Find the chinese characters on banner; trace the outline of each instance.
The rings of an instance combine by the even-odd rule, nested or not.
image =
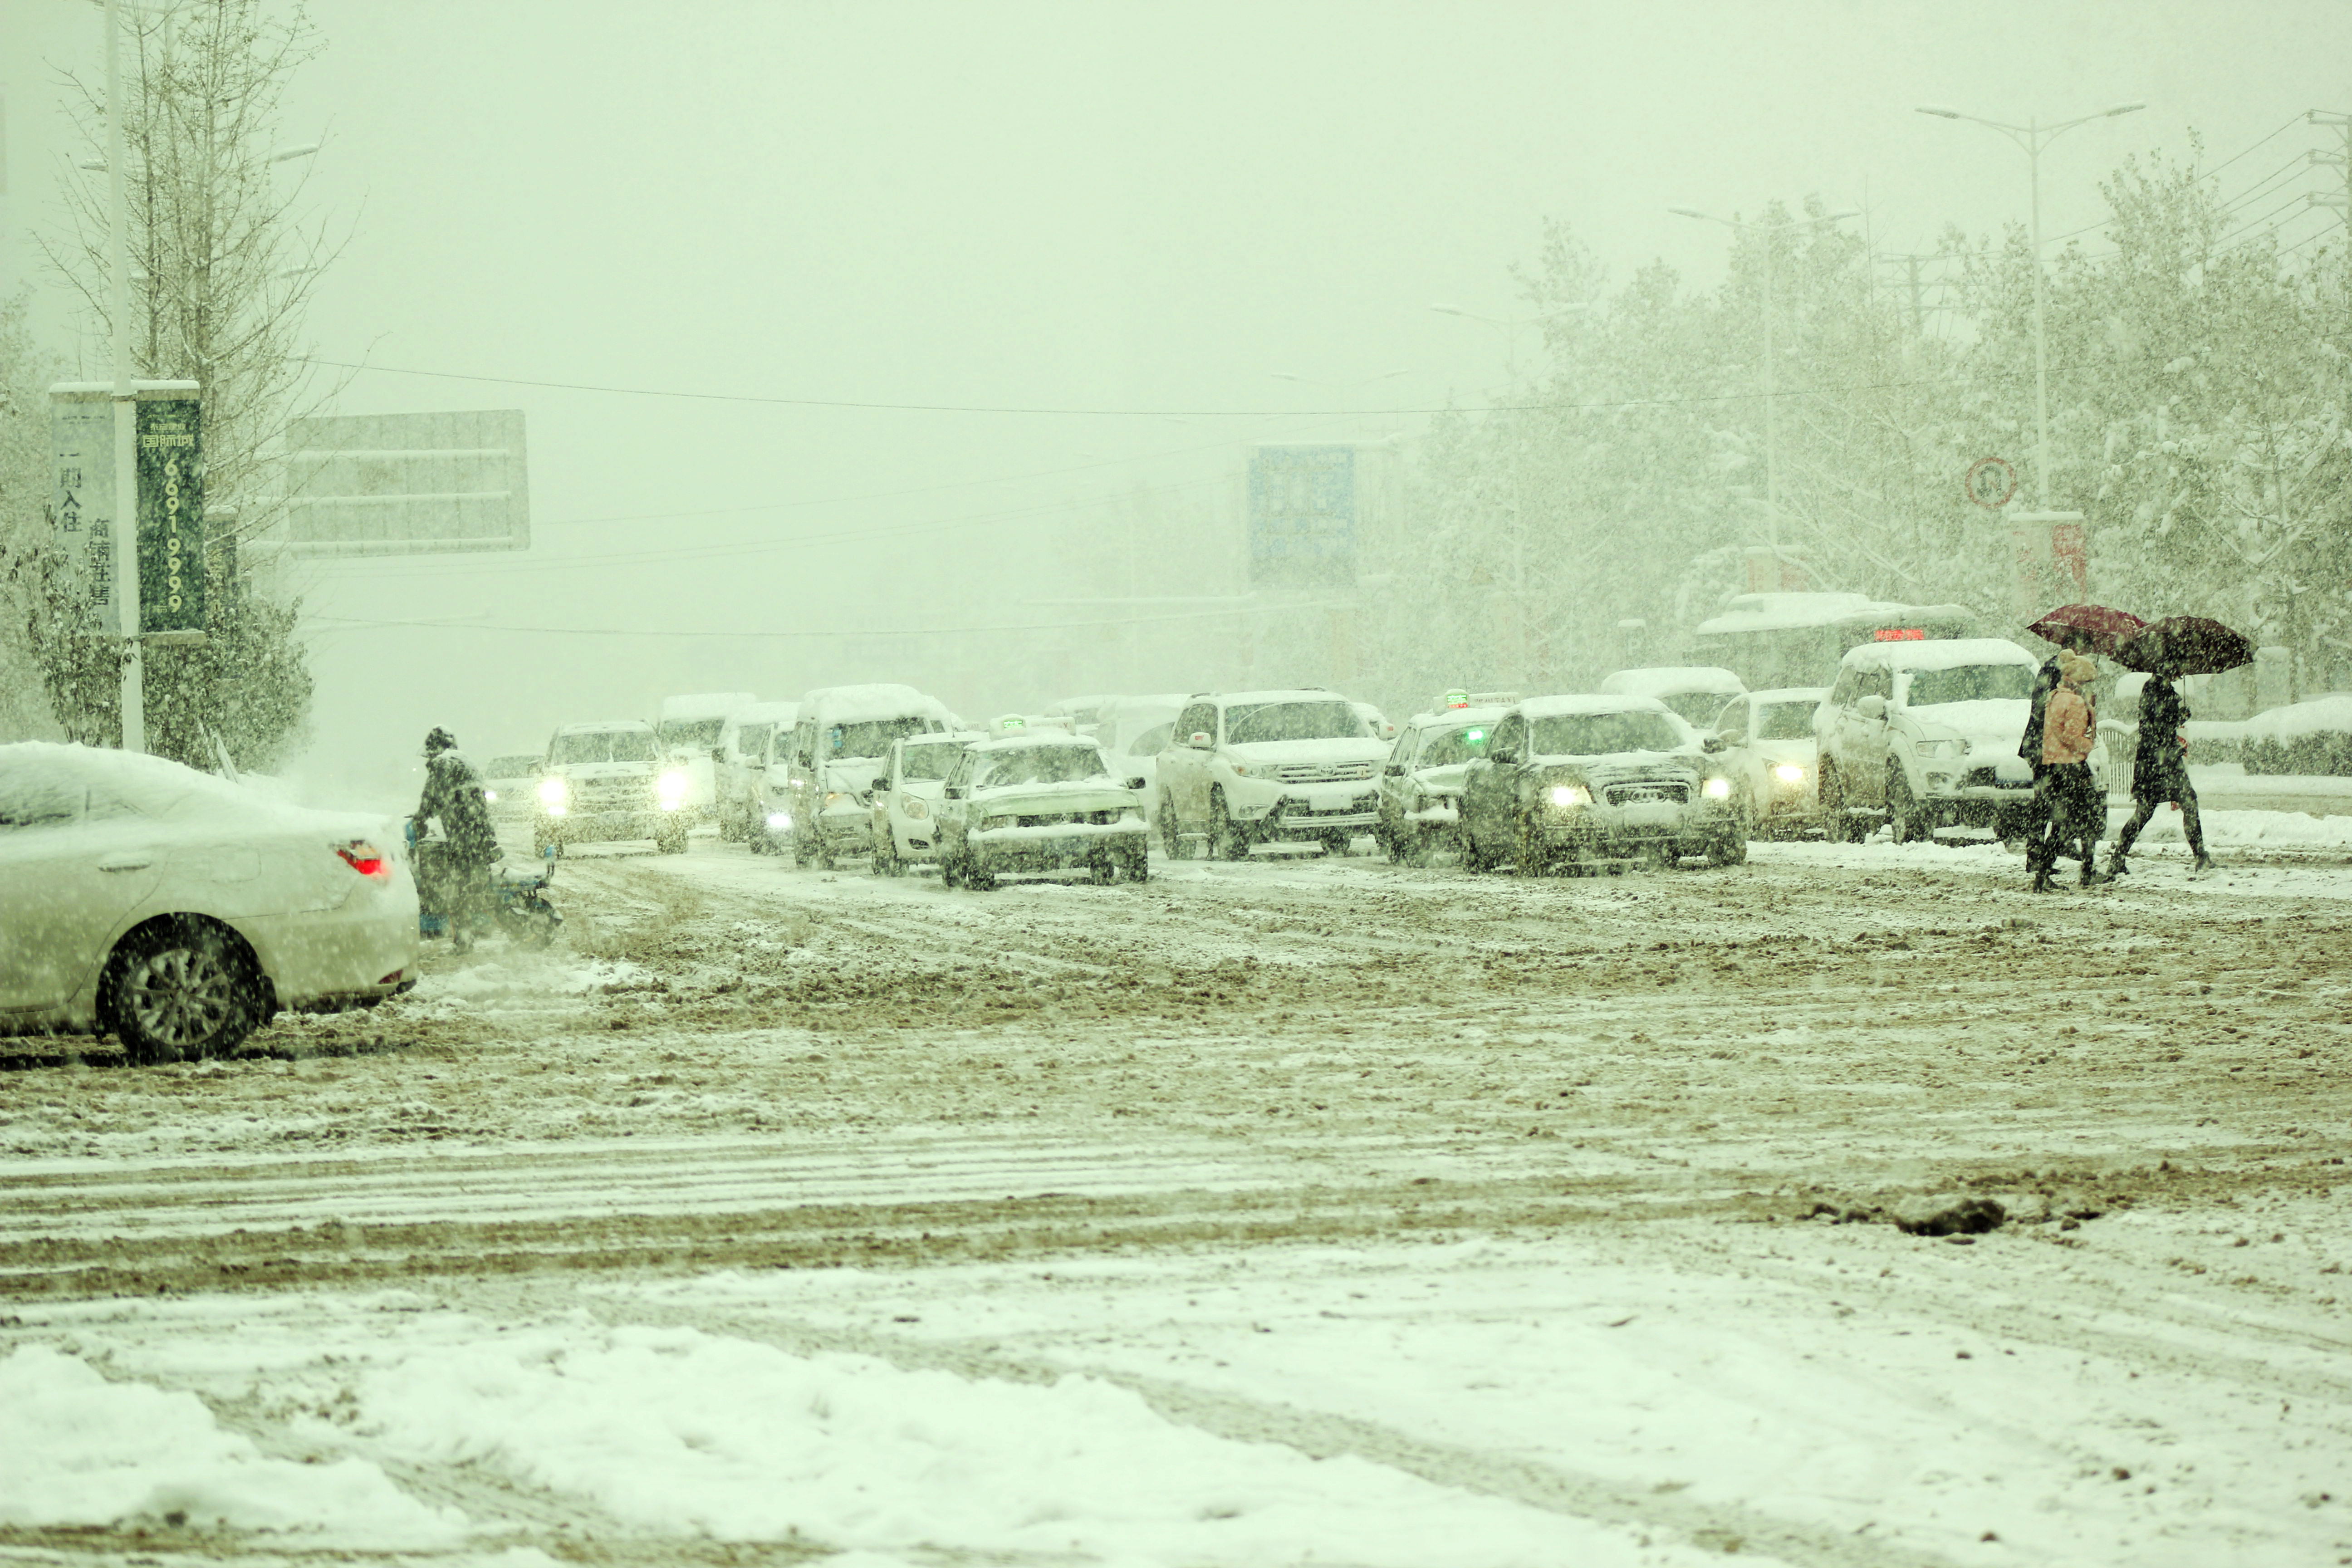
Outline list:
[[[204,498],[200,391],[189,382],[134,382],[137,491],[132,511],[138,531],[141,634],[184,637],[205,630]],[[50,516],[63,592],[85,635],[122,636],[113,554],[122,520],[116,495],[115,405],[110,383],[64,383],[51,387],[52,488]]]
[[[2008,514],[2007,526],[2011,544],[2012,609],[2021,620],[2032,620],[2054,603],[2082,598],[2087,591],[2087,528],[2081,512],[2019,512]]]
[[[142,630],[148,634],[201,632],[205,626],[205,593],[201,404],[197,397],[142,397],[137,406],[138,526]]]
[[[78,385],[52,387],[51,415],[53,462],[51,520],[65,597],[79,612],[85,633],[120,636],[121,628],[114,599],[113,555],[114,497],[113,405],[108,389]]]

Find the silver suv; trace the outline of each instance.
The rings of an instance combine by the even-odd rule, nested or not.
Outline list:
[[[572,843],[651,838],[662,853],[683,853],[687,844],[688,818],[685,809],[690,782],[683,769],[662,769],[655,730],[644,721],[621,720],[571,725],[558,730],[550,742],[545,767],[536,787],[532,814],[534,848],[541,857]]]
[[[2032,815],[2032,772],[2018,752],[2038,663],[2026,649],[2003,638],[1900,641],[1860,645],[1844,654],[1837,679],[1813,719],[1819,759],[1818,788],[1825,831],[1832,840],[1852,839],[1870,831],[1883,810],[1898,842],[1924,838],[1947,826],[1990,827],[2004,839],[2023,832]]]
[[[1327,689],[1304,689],[1223,694],[1195,694],[1177,715],[1170,745],[1157,758],[1155,818],[1170,858],[1181,858],[1186,837],[1206,837],[1213,857],[1245,859],[1257,844],[1284,842],[1319,842],[1329,855],[1346,854],[1352,835],[1371,832],[1379,820],[1378,771],[1391,746],[1377,738],[1352,703]]]

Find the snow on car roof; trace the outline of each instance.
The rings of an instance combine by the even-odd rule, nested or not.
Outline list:
[[[2000,638],[1911,640],[1865,643],[1848,650],[1842,662],[1846,667],[1881,667],[1895,670],[1942,669],[1979,664],[2021,664],[2037,668],[2042,661],[2015,642]]]
[[[556,732],[558,736],[577,734],[635,731],[652,732],[654,726],[641,720],[609,720],[574,723],[559,727]]]
[[[1417,714],[1407,722],[1412,728],[1422,729],[1454,723],[1495,723],[1509,710],[1507,706],[1466,707]]]
[[[1735,633],[1797,629],[1853,620],[1910,621],[1969,619],[1969,611],[1958,605],[1915,605],[1873,601],[1861,595],[1847,593],[1782,592],[1740,595],[1730,601],[1723,614],[1698,624],[1693,635],[1705,637]]]
[[[766,722],[790,722],[797,718],[799,703],[788,701],[761,701],[744,707],[733,715],[733,721],[739,726]]]
[[[990,752],[1041,746],[1082,747],[1100,752],[1099,744],[1094,740],[1065,731],[1055,730],[1040,731],[1014,731],[985,738],[972,743],[972,749]]]
[[[799,705],[800,715],[828,724],[877,721],[919,714],[954,724],[954,716],[939,700],[909,686],[893,683],[875,683],[815,689],[805,694]]]
[[[1213,701],[1222,706],[1247,703],[1251,704],[1297,701],[1348,701],[1335,692],[1328,689],[1293,689],[1205,694],[1196,700]]]
[[[1774,688],[1748,694],[1759,703],[1769,705],[1802,702],[1818,703],[1827,699],[1828,687]]]
[[[1570,694],[1528,700],[1517,705],[1517,710],[1531,720],[1566,715],[1643,711],[1654,711],[1681,721],[1664,703],[1653,697],[1630,694]]]
[[[161,757],[69,743],[26,742],[0,745],[0,805],[8,797],[26,799],[58,792],[78,796],[80,791],[101,789],[143,816],[163,819],[215,816],[225,813],[239,813],[291,822],[335,823],[346,827],[373,826],[352,813],[304,808],[230,781]]]
[[[899,743],[908,748],[937,744],[969,745],[987,738],[982,731],[964,730],[953,730],[945,731],[929,732],[904,737]]]
[[[1650,667],[1616,671],[1603,679],[1600,689],[1608,694],[1655,696],[1690,692],[1721,691],[1727,696],[1745,691],[1745,684],[1737,674],[1720,667]]]

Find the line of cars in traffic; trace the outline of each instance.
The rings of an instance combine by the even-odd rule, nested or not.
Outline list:
[[[1083,870],[1101,880],[1141,879],[1147,833],[1170,855],[1244,859],[1264,846],[1316,846],[1338,855],[1366,836],[1402,863],[1453,849],[1474,868],[1577,868],[1693,858],[1736,863],[1752,836],[1853,837],[1888,820],[1899,840],[1960,826],[2019,833],[2032,812],[2032,769],[2016,752],[2037,659],[2005,639],[1896,637],[1849,647],[1830,685],[1748,690],[1733,671],[1710,666],[1619,670],[1587,695],[1451,692],[1400,728],[1370,706],[1322,689],[1071,698],[1042,713],[969,726],[937,699],[904,684],[820,688],[794,702],[761,702],[746,692],[673,699],[657,724],[626,719],[562,727],[542,757],[499,759],[488,782],[495,811],[529,820],[542,853],[593,839],[640,838],[677,853],[693,825],[822,869],[863,856],[883,875],[936,862],[950,884],[983,885],[999,874]]]

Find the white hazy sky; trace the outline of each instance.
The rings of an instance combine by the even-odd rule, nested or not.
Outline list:
[[[2000,118],[2063,117],[2136,99],[2147,112],[2075,131],[2044,158],[2045,226],[2059,234],[2100,216],[2094,181],[2129,151],[2185,153],[2191,126],[2218,162],[2311,108],[2351,109],[2352,5],[2333,3],[1378,5],[745,4],[713,0],[314,0],[326,50],[288,95],[285,140],[326,139],[309,191],[354,233],[310,322],[324,358],[502,378],[829,400],[1137,411],[1048,416],[761,406],[488,384],[369,371],[341,395],[343,412],[520,406],[530,418],[536,547],[528,556],[308,565],[321,769],[340,773],[407,754],[428,723],[449,722],[477,752],[534,745],[559,719],[648,711],[665,691],[746,688],[786,697],[820,679],[910,679],[982,712],[1045,700],[1082,668],[864,669],[830,639],[698,640],[674,632],[1024,623],[1069,613],[1024,607],[1013,573],[1038,525],[1140,481],[1221,498],[1246,440],[1419,428],[1418,417],[1309,415],[1474,401],[1503,380],[1502,333],[1429,309],[1437,300],[1503,317],[1547,216],[1570,220],[1619,277],[1657,257],[1709,283],[1721,272],[1721,232],[1665,214],[1673,204],[1731,212],[1812,194],[1867,211],[1879,249],[1927,249],[1948,221],[1980,233],[2024,214],[2025,160],[1992,132],[1911,113],[1930,101]],[[79,349],[61,296],[32,266],[26,231],[53,221],[61,65],[95,69],[100,29],[89,0],[0,0],[8,190],[0,200],[0,283],[32,282],[59,352]],[[2224,173],[2231,191],[2333,136],[2298,124]],[[479,623],[458,634],[350,624],[432,617]],[[627,636],[523,636],[498,626],[588,627]]]

